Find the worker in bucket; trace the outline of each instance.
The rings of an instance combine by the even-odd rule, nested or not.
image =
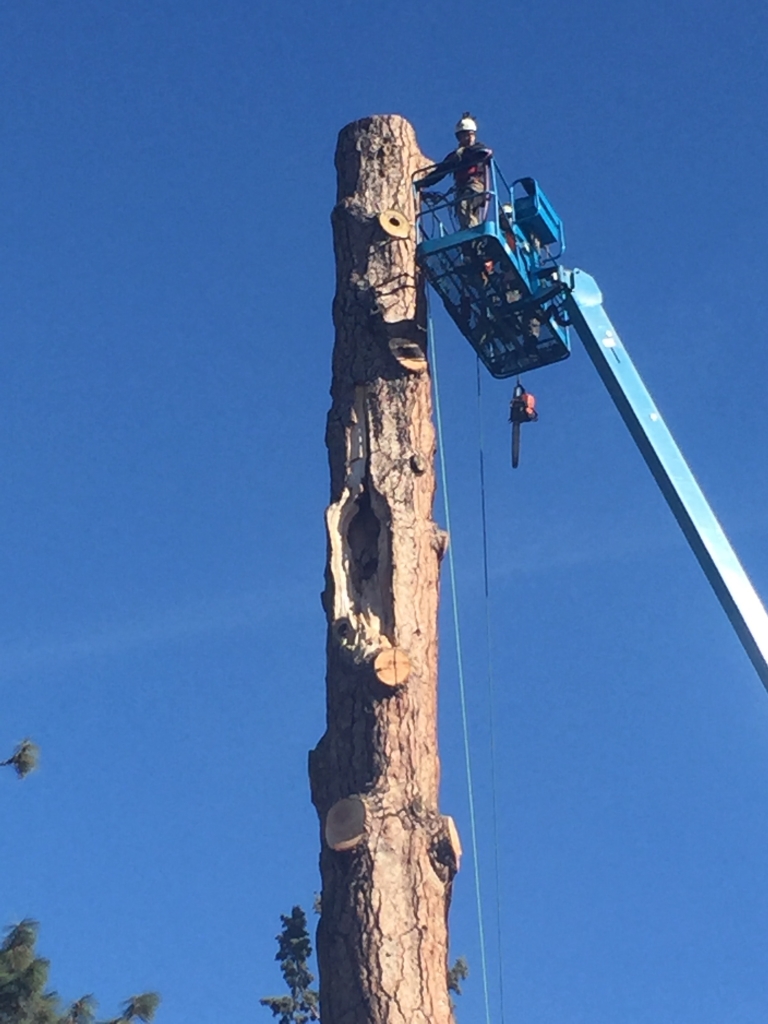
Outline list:
[[[455,206],[457,218],[461,229],[476,227],[485,219],[488,185],[488,165],[492,155],[492,150],[477,140],[477,123],[469,112],[465,112],[456,124],[455,131],[458,145],[428,174],[416,182],[416,190],[422,190],[440,182],[449,174],[453,174],[455,185]]]

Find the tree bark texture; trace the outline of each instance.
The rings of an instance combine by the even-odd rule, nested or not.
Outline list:
[[[322,1024],[449,1024],[453,1019],[447,987],[448,907],[459,851],[455,827],[438,809],[439,765],[437,749],[437,622],[439,565],[448,539],[432,520],[435,440],[427,359],[423,285],[416,272],[412,174],[430,162],[420,153],[412,126],[400,116],[387,115],[355,121],[340,132],[336,157],[339,196],[332,217],[337,274],[333,311],[336,334],[327,436],[331,478],[331,502],[327,510],[328,556],[323,604],[327,615],[327,729],[310,758],[311,793],[321,822],[322,909],[317,937]]]

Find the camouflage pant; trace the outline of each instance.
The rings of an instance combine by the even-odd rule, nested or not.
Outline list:
[[[487,200],[485,184],[481,181],[470,181],[456,193],[456,215],[461,229],[476,227],[484,221]]]

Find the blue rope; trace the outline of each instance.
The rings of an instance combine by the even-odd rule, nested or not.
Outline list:
[[[499,854],[497,776],[497,752],[495,718],[495,689],[494,682],[492,632],[491,628],[487,518],[482,397],[480,360],[478,356],[476,363],[478,420],[479,442],[479,467],[481,504],[485,612],[488,674],[489,720],[491,747],[492,810],[494,863],[496,898],[496,923],[498,951],[500,1016],[501,1024],[505,1021],[504,965],[500,906],[501,896]]]
[[[473,860],[482,976],[485,1007],[486,1024],[491,1024],[491,1018],[485,935],[482,906],[475,807],[470,749],[469,730],[460,630],[455,568],[452,543],[450,543],[451,530],[450,513],[438,379],[435,340],[429,298],[427,294],[427,313],[428,341],[431,360],[441,477],[442,483],[445,520],[449,536],[448,554],[455,641],[457,656],[459,689],[462,720]]]

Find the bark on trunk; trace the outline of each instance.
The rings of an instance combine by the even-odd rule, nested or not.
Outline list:
[[[350,124],[340,133],[336,156],[338,195],[332,218],[337,269],[337,289],[333,307],[336,335],[327,440],[331,474],[331,503],[327,511],[328,557],[323,603],[327,616],[327,730],[310,757],[311,794],[321,822],[322,911],[317,936],[322,1024],[449,1024],[453,1019],[447,987],[448,907],[460,849],[453,821],[440,814],[436,716],[438,574],[447,539],[432,520],[435,442],[427,361],[423,287],[416,273],[412,173],[429,162],[420,152],[411,125],[398,115],[370,117]]]

